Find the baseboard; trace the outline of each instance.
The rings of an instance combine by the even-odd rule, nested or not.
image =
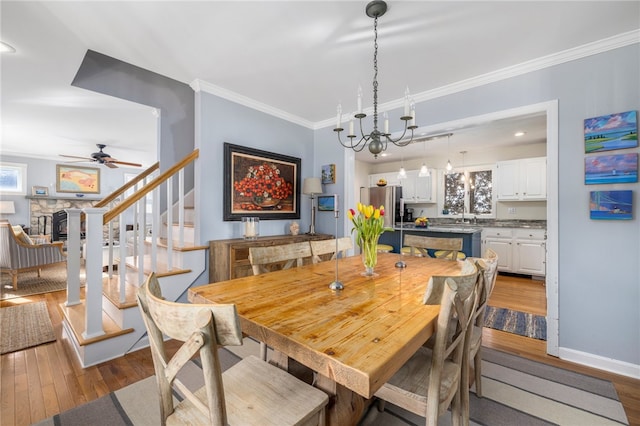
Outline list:
[[[637,379],[640,379],[640,365],[638,365],[622,361],[604,357],[567,348],[559,348],[559,355],[560,359],[602,370],[626,376]]]

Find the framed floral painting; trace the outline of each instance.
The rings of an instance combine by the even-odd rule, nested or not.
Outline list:
[[[300,193],[301,159],[237,145],[224,143],[224,168],[223,217],[224,221],[238,221],[245,216],[254,216],[263,219],[300,219]]]

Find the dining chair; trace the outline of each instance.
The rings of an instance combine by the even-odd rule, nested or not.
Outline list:
[[[307,242],[293,243],[273,246],[257,247],[249,247],[249,259],[254,276],[278,270],[289,269],[294,266],[302,266],[305,258],[312,258],[311,247],[308,241]],[[267,347],[264,342],[260,342],[260,356],[262,360],[267,360]]]
[[[463,247],[463,240],[460,238],[449,238],[431,237],[408,234],[404,238],[404,246],[409,247],[409,255],[417,255],[419,254],[425,257],[431,257],[428,253],[428,249],[435,250],[438,255],[434,257],[456,260],[465,258],[464,253],[460,253]]]
[[[482,270],[484,277],[483,284],[479,290],[479,299],[477,308],[473,314],[472,325],[469,341],[469,360],[473,359],[476,395],[482,398],[481,373],[481,366],[482,356],[481,352],[484,321],[484,316],[487,304],[493,290],[497,277],[498,257],[496,252],[491,249],[486,249],[483,257],[476,260],[478,268]],[[466,401],[468,404],[468,395]]]
[[[465,352],[465,344],[471,319],[471,314],[475,309],[478,300],[477,293],[478,270],[472,262],[465,261],[463,268],[463,275],[429,281],[439,289],[425,293],[424,304],[439,304],[440,308],[432,350],[424,344],[398,371],[395,375],[376,392],[375,396],[381,399],[377,408],[382,411],[386,401],[426,418],[426,425],[436,426],[438,418],[451,406],[452,424],[457,425],[468,421],[469,413],[462,410],[461,391],[463,357]]]
[[[282,269],[288,269],[294,266],[302,266],[304,258],[311,258],[311,248],[309,242],[294,243],[273,246],[257,247],[249,247],[249,260],[252,266],[253,274],[258,275],[264,273]]]
[[[347,237],[342,237],[337,239],[337,252],[336,249],[336,239],[324,240],[310,241],[311,250],[313,263],[319,263],[323,261],[320,256],[332,254],[330,260],[335,260],[338,253],[343,259],[347,254],[347,250],[353,249],[353,244],[351,238]]]
[[[304,383],[288,373],[253,356],[246,357],[222,373],[218,353],[218,346],[242,345],[242,334],[235,304],[188,304],[171,302],[163,299],[156,275],[152,273],[138,291],[137,299],[148,334],[160,399],[161,425],[224,425],[231,424],[254,425],[324,425],[326,420],[325,408],[329,399],[325,393]],[[175,376],[196,354],[199,354],[204,381],[203,387],[193,392]],[[167,355],[164,346],[163,335],[184,343],[170,359]],[[174,388],[185,397],[174,405]]]

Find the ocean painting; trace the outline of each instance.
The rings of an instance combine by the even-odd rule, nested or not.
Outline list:
[[[594,220],[632,220],[632,190],[621,190],[619,191],[592,191],[590,194],[590,218]]]
[[[585,158],[585,185],[598,184],[621,183],[633,183],[638,181],[638,153],[632,154],[625,154],[606,156],[594,156]]]
[[[591,118],[584,120],[585,153],[588,153],[638,147],[637,111],[629,111],[625,112]]]

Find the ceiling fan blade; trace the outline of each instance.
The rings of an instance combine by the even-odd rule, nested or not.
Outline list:
[[[139,167],[143,166],[141,164],[128,162],[120,161],[112,158],[110,159],[105,161],[105,163],[115,163],[117,164],[131,166],[135,167]]]
[[[117,168],[119,167],[112,162],[104,162],[103,164],[108,167],[111,168]]]
[[[58,154],[63,157],[70,158],[81,159],[85,161],[96,161],[92,158],[84,157],[69,155]]]

